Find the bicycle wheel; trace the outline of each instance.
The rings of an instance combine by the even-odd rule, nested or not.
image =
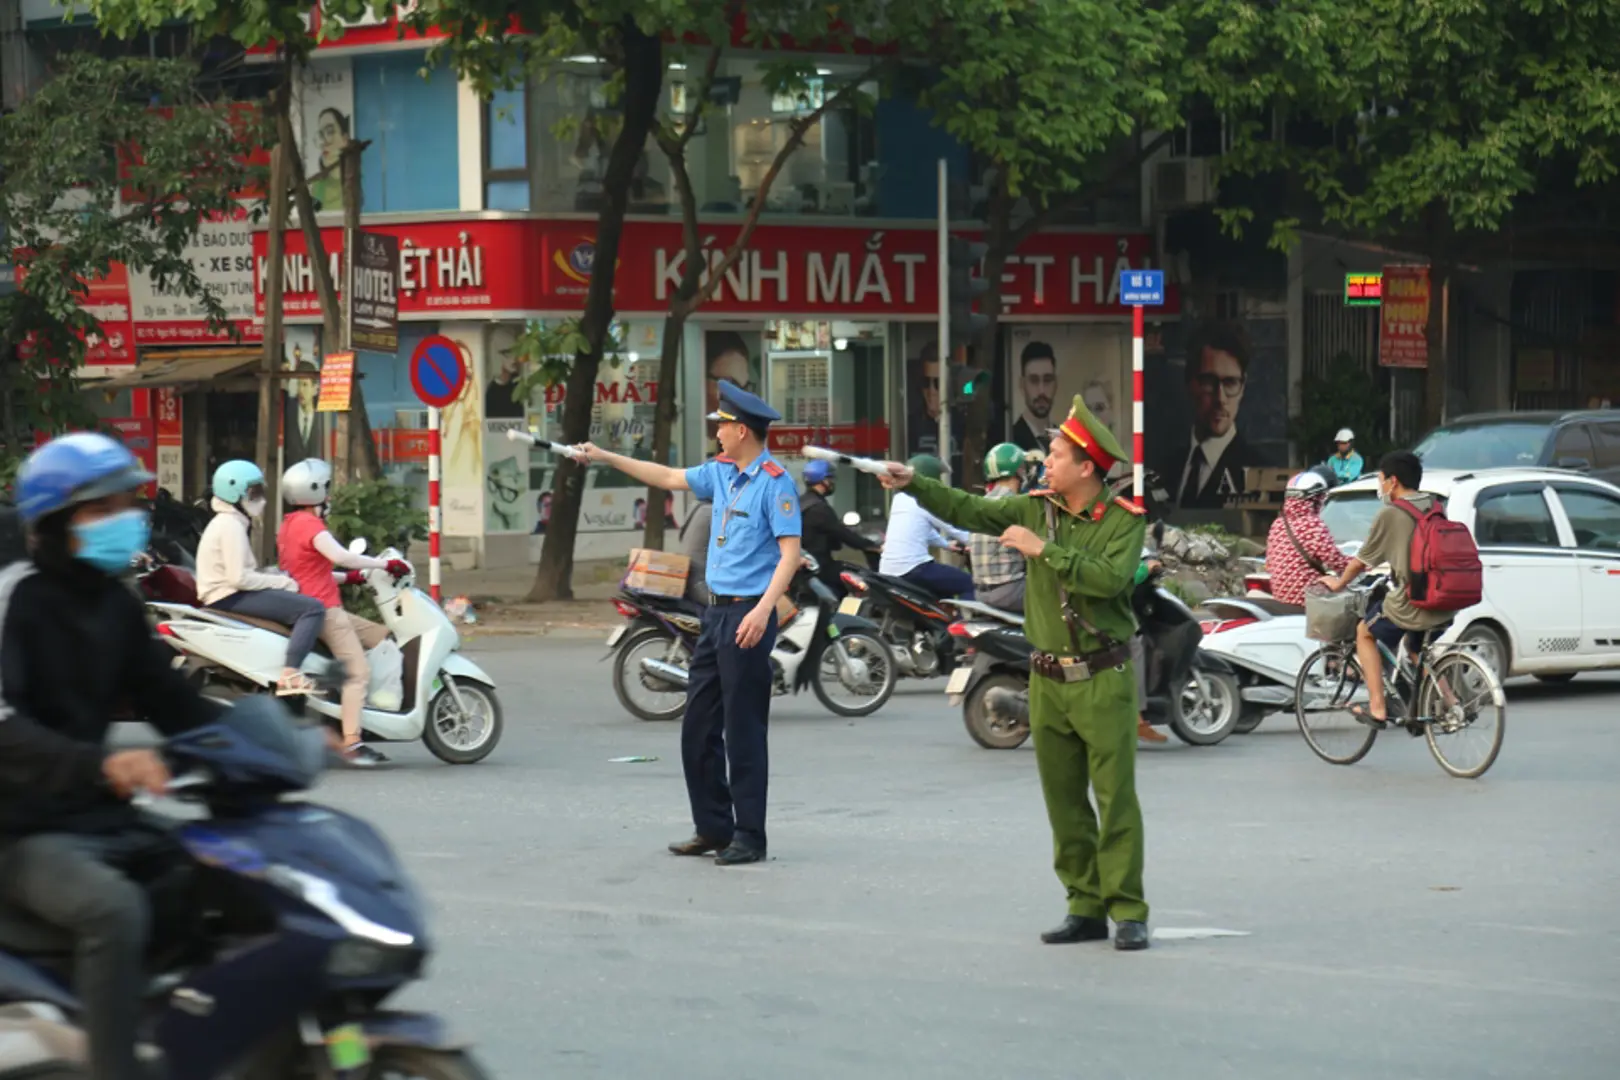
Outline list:
[[[1353,653],[1346,649],[1325,647],[1312,654],[1300,670],[1295,687],[1295,711],[1300,730],[1308,746],[1323,760],[1336,765],[1353,765],[1366,755],[1376,739],[1377,731],[1356,718],[1350,711],[1352,704],[1366,705],[1367,696],[1362,674]]]
[[[1505,705],[1503,691],[1493,672],[1471,652],[1451,651],[1432,659],[1418,698],[1418,714],[1424,721],[1428,745],[1435,759],[1449,775],[1459,778],[1478,778],[1490,768],[1499,754],[1505,732]]]

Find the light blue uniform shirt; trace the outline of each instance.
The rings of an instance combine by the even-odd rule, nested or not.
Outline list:
[[[689,489],[700,500],[712,502],[706,581],[712,594],[724,596],[758,596],[766,593],[781,558],[778,538],[802,535],[798,494],[792,477],[765,451],[744,471],[724,455],[685,471]]]
[[[1354,451],[1347,457],[1342,457],[1336,453],[1330,455],[1328,462],[1340,484],[1347,483],[1360,477],[1363,467],[1363,460],[1360,454]]]

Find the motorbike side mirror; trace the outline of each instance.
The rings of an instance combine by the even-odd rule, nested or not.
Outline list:
[[[861,519],[860,514],[854,511],[850,511],[843,515],[842,521],[847,526],[853,527],[861,524]]]
[[[348,550],[352,553],[357,555],[364,554],[368,546],[366,539],[362,537],[357,537],[348,544]]]

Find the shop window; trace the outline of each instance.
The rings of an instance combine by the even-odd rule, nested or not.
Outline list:
[[[492,210],[526,211],[530,208],[526,89],[497,90],[484,105],[484,160],[485,208]]]
[[[453,210],[459,207],[457,83],[454,73],[444,66],[433,69],[427,79],[421,76],[423,56],[417,52],[358,56],[353,61],[355,136],[371,143],[362,156],[361,179],[365,212]]]
[[[535,172],[534,209],[555,212],[597,212],[603,203],[603,178],[621,113],[607,93],[607,72],[595,63],[567,62],[561,69],[533,82],[529,98],[534,110]],[[661,152],[649,137],[639,159],[633,179],[629,210],[634,213],[665,213],[671,211],[669,170]]]

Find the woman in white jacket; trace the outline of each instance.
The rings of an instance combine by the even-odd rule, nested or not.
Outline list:
[[[258,570],[250,539],[252,524],[262,515],[267,503],[263,472],[251,462],[236,460],[223,463],[214,473],[212,507],[216,514],[202,534],[197,553],[197,589],[200,602],[209,607],[286,625],[291,628],[283,671],[275,691],[281,696],[311,693],[316,687],[300,668],[315,645],[322,628],[325,612],[321,602],[300,594],[297,583],[290,576]]]

